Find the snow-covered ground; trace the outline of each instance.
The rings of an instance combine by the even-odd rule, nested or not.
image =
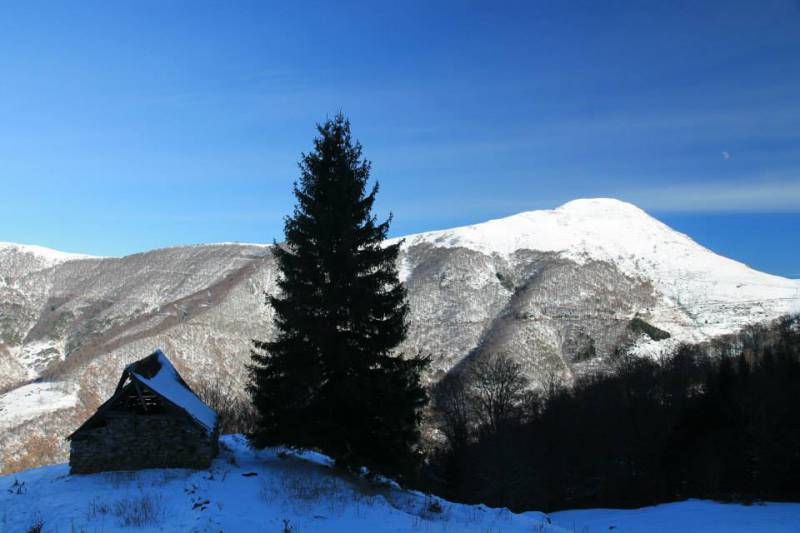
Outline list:
[[[514,513],[481,505],[460,505],[412,491],[403,491],[391,482],[377,484],[346,476],[330,468],[328,459],[318,454],[282,454],[274,448],[255,453],[240,436],[225,436],[220,455],[209,470],[162,469],[70,476],[67,465],[54,465],[0,477],[0,532],[25,532],[40,523],[44,532],[174,531],[186,532],[251,531],[277,532],[477,532],[486,533],[515,532],[565,533],[626,532],[709,532],[800,531],[800,504],[732,505],[693,500],[634,510],[601,509],[559,512],[548,515],[538,512]]]
[[[0,431],[5,431],[22,423],[42,415],[75,407],[78,401],[78,385],[62,382],[42,382],[28,384],[13,390],[4,395],[0,395]]]
[[[209,470],[162,469],[69,476],[67,465],[54,465],[0,477],[0,532],[23,532],[40,522],[43,532],[109,532],[113,531],[240,532],[397,532],[543,532],[560,533],[565,531],[548,524],[548,516],[537,512],[515,514],[503,509],[456,504],[415,492],[401,490],[390,483],[378,485],[339,474],[328,466],[326,458],[315,454],[280,456],[277,450],[252,451],[240,436],[224,436],[221,453]]]
[[[763,532],[778,533],[800,532],[800,503],[771,503],[747,506],[736,504],[727,504],[697,500],[688,501],[672,503],[632,510],[608,509],[594,509],[558,512],[549,515],[553,523],[571,532],[582,533],[607,533],[611,531],[618,533],[646,532],[651,533],[720,533],[724,532],[737,533]]]

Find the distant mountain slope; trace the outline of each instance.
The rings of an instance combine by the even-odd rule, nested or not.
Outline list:
[[[35,270],[50,267],[71,260],[93,258],[97,257],[84,254],[67,253],[36,245],[32,245],[4,242],[0,242],[0,261],[4,268],[14,268],[6,262],[18,261],[23,269],[27,263],[29,270]]]
[[[408,284],[414,317],[411,336],[423,349],[438,332],[436,325],[450,321],[447,332],[457,332],[450,341],[459,347],[456,358],[471,350],[474,356],[487,351],[505,351],[526,359],[535,379],[553,371],[568,378],[581,354],[611,355],[617,347],[630,345],[643,354],[669,349],[681,341],[700,341],[737,330],[748,323],[765,321],[800,309],[800,282],[755,271],[741,263],[717,255],[630,204],[610,199],[575,200],[553,210],[532,211],[463,228],[405,236],[401,272]],[[669,341],[657,341],[631,329],[634,318],[671,334]],[[457,361],[447,360],[442,367],[452,366]]]
[[[410,336],[401,349],[408,353],[419,351],[432,355],[431,381],[491,353],[505,352],[520,360],[535,383],[571,377],[601,367],[621,349],[648,355],[670,350],[680,341],[700,341],[800,310],[800,282],[762,273],[711,252],[631,205],[611,199],[573,200],[554,210],[534,211],[467,227],[406,236],[397,266],[409,290]],[[263,294],[275,291],[277,273],[269,245],[219,244],[162,249],[120,258],[93,258],[7,244],[0,246],[0,392],[10,392],[38,378],[52,383],[42,389],[52,396],[59,415],[17,416],[15,403],[0,399],[0,468],[11,468],[30,438],[68,434],[111,392],[123,366],[161,346],[189,382],[208,381],[234,394],[243,394],[250,339],[272,336],[272,314]],[[54,454],[63,459],[66,447],[58,440]]]
[[[558,253],[559,257],[583,265],[594,261],[612,264],[625,276],[648,281],[661,296],[692,314],[697,324],[704,326],[704,335],[726,332],[746,321],[772,314],[776,310],[784,312],[796,309],[800,293],[797,281],[755,271],[743,264],[718,255],[701,246],[685,235],[671,229],[633,205],[612,199],[585,199],[570,202],[554,210],[533,211],[476,225],[449,230],[413,235],[406,238],[407,247],[428,243],[440,248],[465,248],[508,260],[523,250]]]

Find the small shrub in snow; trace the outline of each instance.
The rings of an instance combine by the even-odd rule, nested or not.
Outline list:
[[[159,524],[165,517],[165,508],[161,496],[157,494],[142,493],[136,496],[127,497],[115,502],[111,509],[114,516],[118,518],[122,526],[127,527],[139,527],[155,525]]]
[[[130,485],[132,481],[137,478],[137,473],[133,471],[110,471],[110,472],[101,473],[107,481],[108,480],[112,487],[117,488]]]
[[[110,508],[108,504],[99,500],[96,498],[89,502],[89,506],[87,512],[87,520],[90,521],[96,520],[97,518],[110,514]]]
[[[442,505],[439,499],[430,495],[426,495],[420,506],[418,502],[409,507],[409,511],[420,518],[420,523],[431,521],[436,521],[445,525],[450,519],[450,508]]]
[[[84,527],[76,525],[74,519],[70,519],[70,528],[69,532],[72,533],[86,533],[86,529]]]
[[[186,471],[179,469],[163,469],[162,475],[163,483],[168,483],[172,481],[182,479],[186,479],[187,475]]]
[[[25,486],[25,482],[20,482],[16,477],[14,481],[8,490],[9,493],[19,495],[24,494],[28,491]]]
[[[234,466],[238,466],[238,463],[236,457],[234,453],[228,452],[227,455],[226,460],[230,465]]]
[[[321,511],[327,515],[338,515],[351,506],[355,507],[356,514],[363,511],[363,504],[371,505],[369,498],[359,491],[357,486],[352,486],[341,479],[334,477],[303,474],[296,472],[284,472],[271,479],[262,480],[259,492],[260,498],[269,505],[277,505],[295,514],[306,515]]]
[[[40,519],[42,518],[38,519],[28,528],[27,533],[41,533],[42,529],[43,529],[44,523],[42,519]]]
[[[340,488],[336,478],[326,478],[295,476],[287,476],[283,481],[284,487],[292,498],[300,500],[311,501],[315,501],[327,496],[336,494]]]

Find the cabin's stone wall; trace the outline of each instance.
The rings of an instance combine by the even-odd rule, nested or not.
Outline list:
[[[130,412],[112,413],[102,416],[99,427],[84,428],[72,436],[70,454],[71,473],[87,473],[110,470],[136,470],[146,468],[159,468],[178,467],[200,469],[208,468],[218,451],[218,432],[210,435],[187,417],[168,413],[145,415]]]

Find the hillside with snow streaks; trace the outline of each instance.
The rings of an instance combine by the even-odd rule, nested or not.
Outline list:
[[[743,323],[786,312],[797,312],[800,299],[800,284],[796,281],[756,271],[741,263],[718,255],[694,242],[691,238],[670,228],[631,204],[611,199],[584,199],[572,201],[554,210],[532,211],[480,224],[443,231],[428,232],[405,237],[406,248],[426,243],[439,247],[465,248],[510,259],[521,250],[558,253],[561,257],[583,264],[592,261],[612,263],[625,275],[650,281],[662,296],[661,309],[665,311],[672,306],[685,309],[701,328],[703,336],[729,332]]]
[[[0,258],[11,258],[23,256],[27,256],[29,261],[34,264],[38,264],[40,268],[50,267],[66,261],[81,259],[97,258],[91,255],[63,252],[40,246],[5,242],[0,242]]]
[[[398,260],[398,273],[409,288],[409,336],[400,351],[430,354],[433,364],[427,379],[432,381],[494,353],[507,353],[521,362],[535,386],[556,379],[569,381],[581,373],[601,370],[621,350],[653,355],[671,350],[681,341],[698,342],[800,310],[800,282],[762,273],[716,254],[627,203],[609,199],[575,200],[553,210],[532,211],[476,225],[406,236]],[[15,468],[31,438],[53,440],[46,457],[27,461],[64,460],[67,451],[61,436],[68,434],[112,392],[123,366],[161,347],[191,385],[206,382],[243,395],[250,338],[268,339],[273,333],[272,311],[265,303],[265,293],[274,293],[278,274],[269,245],[224,243],[161,249],[119,258],[94,258],[20,245],[0,244],[0,429],[0,471]],[[33,390],[53,398],[59,415],[43,413],[32,401],[20,402]]]

